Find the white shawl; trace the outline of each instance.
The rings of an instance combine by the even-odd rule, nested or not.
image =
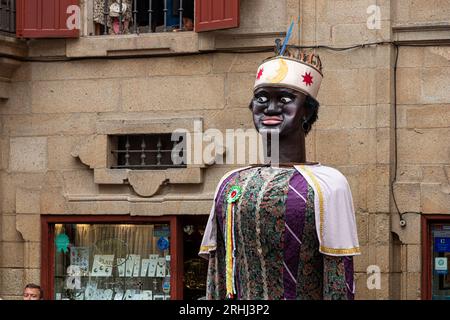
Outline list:
[[[352,256],[360,254],[355,216],[351,191],[348,183],[345,177],[337,170],[333,168],[318,164],[316,165],[296,165],[294,167],[307,181],[314,191],[314,201],[316,230],[320,245],[319,251],[324,254],[332,256]],[[215,192],[213,205],[211,209],[206,229],[203,238],[199,254],[203,258],[208,259],[209,253],[216,249],[217,225],[215,211],[215,201],[220,187],[225,179],[235,172],[249,168],[247,167],[231,171],[224,175],[218,185]]]

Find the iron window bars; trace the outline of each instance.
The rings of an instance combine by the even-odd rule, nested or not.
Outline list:
[[[178,29],[181,30],[183,29],[183,18],[184,10],[183,0],[139,0],[142,1],[148,1],[148,8],[147,12],[148,16],[148,26],[147,32],[150,33],[154,32],[153,28],[154,16],[156,10],[153,9],[155,3],[163,2],[163,32],[168,31],[168,22],[169,2],[174,6],[179,3],[179,7],[175,10],[178,11],[179,19]],[[104,6],[103,10],[104,20],[103,31],[103,35],[108,35],[109,33],[108,20],[110,12],[110,5],[116,0],[104,0]],[[132,0],[132,5],[133,29],[133,33],[139,34],[139,23],[138,14],[140,13],[138,10],[138,0]],[[118,0],[119,6],[119,34],[123,34],[124,23],[123,4],[123,0]],[[191,0],[184,0],[187,1],[193,1]]]
[[[172,154],[173,148],[180,142],[185,140],[184,134],[179,141],[172,141],[170,132],[167,134],[152,134],[130,135],[123,135],[111,136],[112,148],[111,152],[115,159],[114,164],[110,167],[113,169],[133,169],[162,170],[170,168],[186,168],[186,163],[174,164],[172,158]],[[183,150],[178,151],[177,157],[183,157]]]

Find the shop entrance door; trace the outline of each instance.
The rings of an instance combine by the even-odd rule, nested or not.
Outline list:
[[[202,258],[200,258],[198,254],[205,229],[207,224],[208,216],[206,215],[200,215],[196,216],[192,215],[187,215],[182,217],[183,245],[184,270],[183,285],[183,300],[193,300],[204,299],[206,295],[206,284],[208,261]]]

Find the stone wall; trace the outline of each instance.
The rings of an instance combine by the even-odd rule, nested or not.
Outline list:
[[[92,59],[63,62],[23,62],[11,77],[9,98],[0,100],[0,238],[0,296],[7,299],[20,297],[23,284],[31,281],[39,282],[40,262],[40,214],[171,214],[208,214],[214,189],[218,180],[229,167],[213,165],[203,169],[203,183],[195,185],[172,185],[161,189],[153,198],[160,199],[169,196],[193,200],[170,201],[176,205],[151,203],[136,205],[117,200],[122,196],[138,197],[129,185],[95,184],[93,170],[71,154],[73,149],[98,133],[98,122],[105,119],[153,119],[159,117],[202,117],[204,129],[253,128],[249,106],[256,67],[269,53],[199,53],[186,56],[149,57],[134,59]],[[420,214],[406,214],[407,228],[400,228],[389,187],[394,171],[394,71],[395,51],[392,45],[378,45],[345,51],[317,50],[323,62],[325,75],[318,99],[321,104],[318,121],[307,139],[307,158],[340,169],[348,179],[353,193],[362,255],[355,258],[357,299],[420,299],[421,248],[420,247]],[[449,214],[450,145],[449,78],[450,52],[448,47],[400,47],[397,74],[397,107],[398,169],[395,190],[400,211]],[[353,0],[325,1],[288,0],[277,5],[279,12],[270,13],[276,18],[282,11],[285,22],[277,20],[260,32],[273,35],[301,16],[301,23],[294,28],[292,44],[341,47],[370,42],[389,41],[394,37],[392,26],[422,23],[439,23],[450,14],[435,7],[450,8],[449,1],[391,1]],[[74,43],[61,40],[37,40],[29,42],[32,56],[65,55]],[[246,19],[242,29],[217,33],[223,35],[256,34],[262,19],[259,15],[252,20]],[[367,289],[367,268],[376,264],[381,270],[381,289]],[[369,29],[367,8],[375,3],[381,9],[381,29]],[[257,12],[263,12],[270,2],[244,1],[242,6],[247,15],[252,6],[259,6]],[[111,201],[96,202],[95,197],[112,195]],[[233,47],[231,37],[221,42]],[[91,197],[90,201],[77,202],[80,197]],[[80,44],[76,45],[78,54],[85,52]],[[267,38],[262,37],[261,47],[267,46]]]

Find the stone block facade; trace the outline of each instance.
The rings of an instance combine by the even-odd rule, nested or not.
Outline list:
[[[0,296],[5,299],[20,298],[23,285],[32,280],[39,283],[40,261],[40,214],[129,214],[133,215],[208,214],[215,186],[222,175],[233,167],[215,165],[203,166],[200,177],[187,187],[190,173],[168,189],[163,186],[144,202],[122,201],[120,197],[139,197],[132,185],[122,183],[123,175],[112,176],[95,164],[106,160],[90,154],[93,159],[84,160],[73,152],[82,144],[109,130],[103,119],[115,119],[202,118],[204,129],[253,129],[252,117],[248,108],[257,65],[272,53],[266,51],[276,37],[281,37],[292,20],[296,21],[291,42],[296,45],[343,47],[375,42],[389,42],[399,38],[419,43],[424,36],[429,46],[419,47],[381,44],[340,51],[315,49],[322,59],[324,78],[318,99],[321,104],[318,121],[307,138],[307,159],[335,167],[346,176],[352,189],[362,255],[355,258],[357,299],[421,299],[421,214],[450,214],[450,47],[440,45],[446,41],[439,32],[419,26],[448,23],[450,15],[450,2],[446,0],[421,1],[315,0],[241,1],[241,28],[175,37],[174,49],[162,55],[119,59],[93,59],[51,62],[20,62],[8,76],[8,95],[0,99]],[[83,56],[110,52],[114,37],[95,43],[88,35],[76,40],[34,40],[28,46],[18,40],[16,46],[26,46],[28,53],[4,46],[17,56]],[[122,38],[114,55],[120,57],[121,51],[146,50],[157,41],[142,36],[142,44]],[[367,287],[367,267],[377,265],[381,273],[381,288],[372,290]],[[396,182],[393,187],[400,212],[405,212],[406,227],[400,227],[390,188],[397,164]],[[380,28],[368,28],[371,5],[378,5]],[[244,53],[247,45],[264,52]],[[142,177],[127,177],[138,184]],[[190,55],[177,55],[184,47]],[[402,28],[411,28],[406,39]],[[11,39],[0,38],[0,43],[11,43]],[[226,52],[220,48],[244,49]],[[200,52],[203,45],[208,52]],[[0,68],[7,64],[0,61]]]

